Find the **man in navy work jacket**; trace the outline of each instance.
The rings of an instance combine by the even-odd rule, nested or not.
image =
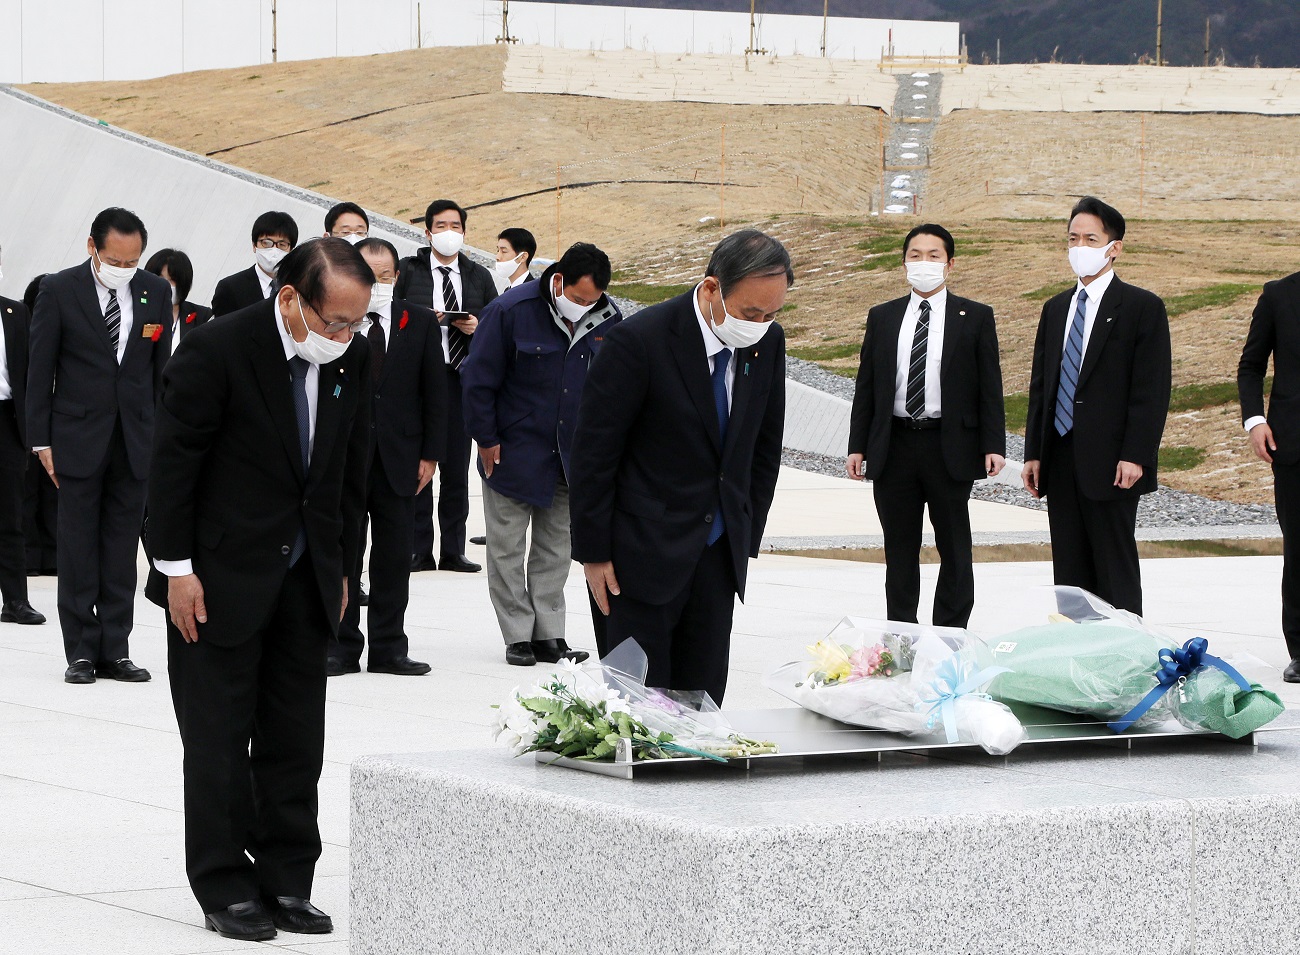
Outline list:
[[[604,294],[612,275],[606,253],[589,243],[576,243],[538,281],[514,288],[487,306],[480,317],[473,348],[461,369],[466,430],[479,446],[479,469],[483,482],[489,591],[506,645],[506,663],[523,666],[569,658],[581,662],[589,654],[569,649],[565,639],[565,603],[563,589],[568,573],[571,548],[567,473],[579,402],[592,361],[609,329],[622,320],[619,310]],[[525,541],[531,524],[531,544],[525,556]]]

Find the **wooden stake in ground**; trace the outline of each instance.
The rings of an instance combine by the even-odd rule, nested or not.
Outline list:
[[[561,245],[560,247],[561,236],[561,165],[557,163],[556,182],[556,256],[557,260],[561,254]]]
[[[1140,173],[1139,184],[1139,216],[1143,214],[1144,198],[1145,162],[1146,114],[1142,114],[1141,121],[1141,127],[1139,157]]]
[[[722,124],[721,129],[720,164],[720,180],[719,184],[720,198],[719,223],[720,229],[724,228],[725,216],[726,138],[726,124]]]

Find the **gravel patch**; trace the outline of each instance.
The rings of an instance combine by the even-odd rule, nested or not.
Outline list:
[[[854,396],[855,380],[827,371],[815,363],[786,355],[786,372],[787,378],[817,389],[828,394],[851,401]]]

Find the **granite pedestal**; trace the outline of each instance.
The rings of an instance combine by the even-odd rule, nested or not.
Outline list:
[[[353,955],[568,953],[755,955],[759,953],[881,953],[885,955],[1156,955],[1160,953],[1300,953],[1294,902],[1300,892],[1300,732],[1261,733],[1254,748],[1219,739],[1181,738],[1125,749],[1120,745],[1066,744],[994,758],[975,752],[900,753],[755,765],[748,771],[699,766],[628,781],[573,772],[490,751],[365,758],[354,764],[352,778],[351,931]]]

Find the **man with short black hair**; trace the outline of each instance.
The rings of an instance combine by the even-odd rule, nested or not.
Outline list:
[[[370,530],[370,592],[367,607],[367,634],[360,632],[360,601],[350,604],[340,628],[338,646],[331,646],[328,672],[332,677],[359,671],[361,652],[368,641],[368,671],[403,675],[420,675],[430,672],[430,664],[411,659],[403,621],[409,600],[415,497],[434,477],[446,437],[446,382],[438,320],[433,310],[392,297],[399,274],[396,247],[381,238],[368,238],[355,245],[375,275],[368,315],[371,322],[368,333],[374,394],[365,501]],[[350,593],[359,593],[365,534],[350,581]]]
[[[299,230],[292,216],[285,212],[269,211],[258,216],[253,225],[251,233],[255,263],[248,268],[223,278],[217,283],[212,300],[213,317],[219,317],[270,298],[279,263],[297,245]]]
[[[482,566],[465,558],[466,524],[469,512],[468,478],[472,444],[465,430],[462,406],[460,368],[469,353],[479,314],[498,294],[491,272],[468,257],[463,251],[467,219],[467,211],[450,199],[432,201],[425,212],[426,236],[430,246],[402,260],[395,298],[434,308],[440,321],[447,382],[447,405],[445,455],[438,472],[439,486],[438,519],[440,557],[434,562],[432,485],[417,495],[412,571],[437,570],[478,573]]]
[[[369,348],[352,338],[363,333],[374,276],[358,252],[340,239],[321,238],[294,251],[282,261],[276,295],[188,335],[167,367],[161,399],[150,490],[146,549],[153,563],[146,596],[167,611],[168,676],[184,751],[185,852],[187,877],[210,929],[235,940],[266,940],[283,931],[312,934],[332,932],[332,919],[309,902],[320,849],[317,785],[323,761],[327,646],[348,603],[347,576],[356,565],[364,500],[371,383]]]
[[[109,208],[95,216],[87,243],[88,261],[43,279],[32,320],[27,390],[27,437],[47,474],[59,489],[57,540],[58,606],[68,665],[64,678],[67,683],[93,684],[97,677],[127,682],[147,682],[151,675],[130,660],[128,642],[133,625],[137,552],[149,469],[155,405],[164,366],[170,356],[171,292],[168,282],[138,267],[149,237],[142,221],[127,209]]]
[[[720,705],[726,688],[734,597],[744,597],[748,558],[757,557],[780,466],[785,404],[784,333],[776,321],[794,276],[789,255],[779,241],[756,230],[743,230],[724,239],[715,249],[704,278],[692,291],[647,309],[610,330],[588,375],[573,439],[570,472],[573,558],[583,563],[587,582],[600,611],[608,615],[606,635],[596,634],[602,657],[625,639],[635,638],[648,655],[648,685],[683,690],[705,690]]]
[[[564,589],[571,560],[568,472],[578,407],[590,367],[610,330],[622,319],[618,308],[605,294],[612,273],[608,256],[594,245],[577,242],[537,282],[507,292],[484,309],[474,348],[462,369],[467,430],[479,447],[479,470],[483,483],[489,592],[506,645],[506,663],[522,666],[588,658],[587,652],[570,650],[566,642]]]
[[[501,291],[519,286],[530,279],[530,267],[537,250],[536,239],[530,231],[522,228],[515,227],[503,230],[498,236],[496,252],[495,275]]]
[[[1120,281],[1112,266],[1122,253],[1126,224],[1120,212],[1095,197],[1084,197],[1072,209],[1067,230],[1068,258],[1078,284],[1044,303],[1036,339],[1030,385],[1023,483],[1033,496],[1047,499],[1055,584],[1082,587],[1119,608],[1142,614],[1142,592],[1135,526],[1139,497],[1157,489],[1157,460],[1171,393],[1171,344],[1165,304],[1155,294]]]
[[[368,237],[370,224],[369,217],[361,206],[353,202],[340,202],[327,211],[324,219],[325,235],[344,239],[354,245]]]
[[[903,242],[903,267],[911,294],[872,308],[868,313],[852,409],[846,469],[852,480],[870,478],[885,541],[887,614],[890,620],[917,623],[923,517],[928,512],[942,561],[932,616],[934,626],[966,628],[974,601],[973,557],[968,502],[974,481],[1000,473],[1005,463],[1005,415],[994,313],[990,307],[949,293],[947,284],[956,260],[952,233],[938,224],[923,224],[912,229]]]

